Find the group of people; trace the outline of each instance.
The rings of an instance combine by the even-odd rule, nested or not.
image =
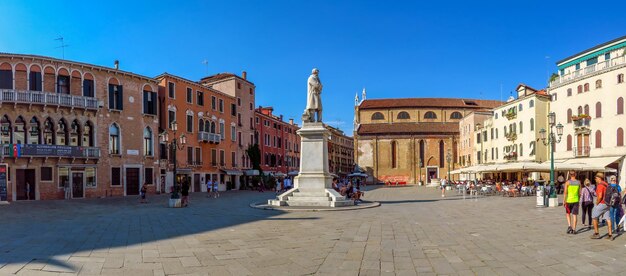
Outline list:
[[[354,181],[346,179],[341,180],[334,178],[332,182],[332,188],[343,196],[350,199],[354,200],[355,204],[362,202],[361,198],[364,196],[364,192],[361,191],[361,181],[358,179]]]
[[[581,183],[577,178],[576,172],[570,170],[569,178],[563,185],[564,204],[568,226],[567,230],[567,234],[577,234],[577,216],[579,212],[579,205],[582,209],[582,220],[583,226],[589,228],[593,227],[594,232],[591,236],[592,239],[598,239],[602,238],[599,233],[599,225],[601,218],[606,221],[608,233],[605,238],[612,240],[615,238],[614,234],[620,234],[619,225],[624,213],[622,205],[625,204],[623,194],[620,186],[618,185],[616,176],[609,176],[609,183],[605,182],[604,174],[600,172],[595,175],[595,187],[588,178]]]

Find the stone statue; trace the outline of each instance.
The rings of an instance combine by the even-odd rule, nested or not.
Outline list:
[[[308,79],[307,100],[307,104],[306,108],[302,117],[303,122],[322,122],[322,108],[321,93],[323,87],[318,75],[320,71],[316,68],[312,69],[312,73]],[[315,114],[317,114],[317,121],[315,118]]]

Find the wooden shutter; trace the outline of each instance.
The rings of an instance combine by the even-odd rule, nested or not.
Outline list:
[[[118,103],[118,108],[116,109],[123,110],[123,98],[124,100],[123,93],[123,87],[122,85],[118,85],[118,99],[117,105]]]

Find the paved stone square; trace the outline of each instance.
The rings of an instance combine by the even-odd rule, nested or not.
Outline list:
[[[590,232],[566,236],[566,225],[563,208],[535,208],[535,197],[507,198],[495,196],[471,200],[452,193],[442,200],[437,189],[412,186],[389,188],[378,186],[366,192],[365,199],[380,201],[383,205],[377,208],[340,212],[286,212],[252,209],[248,203],[268,200],[274,193],[242,191],[226,192],[218,200],[199,194],[192,195],[190,207],[181,209],[165,209],[167,196],[150,196],[148,204],[139,204],[136,198],[119,198],[60,201],[16,202],[0,208],[0,274],[41,275],[72,274],[134,275],[307,275],[311,274],[330,275],[566,275],[617,275],[626,273],[626,235],[613,240],[589,240]]]

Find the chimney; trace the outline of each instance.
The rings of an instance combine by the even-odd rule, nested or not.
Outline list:
[[[289,124],[292,125],[294,124],[294,119],[289,118],[291,119],[289,119]]]
[[[119,70],[119,60],[115,60],[114,63],[114,68],[117,70]]]
[[[245,80],[247,80],[247,72],[246,71],[242,71],[242,78]]]

